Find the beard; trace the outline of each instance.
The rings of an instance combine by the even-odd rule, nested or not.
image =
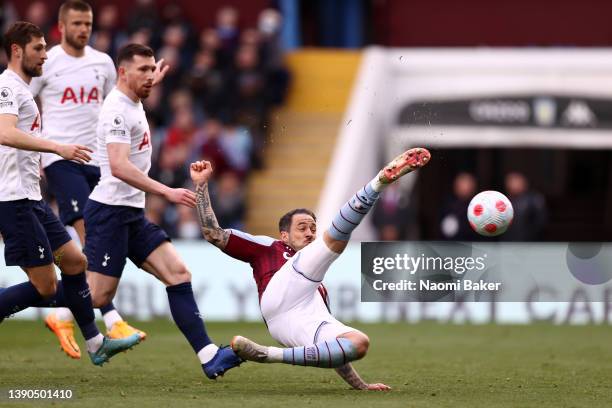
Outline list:
[[[65,38],[66,43],[71,47],[75,49],[80,51],[81,50],[86,46],[88,41],[83,44],[78,39],[78,38],[79,37],[66,35]]]
[[[24,73],[30,77],[38,77],[42,75],[42,65],[32,64],[26,63],[28,62],[24,60],[22,63],[21,68]]]
[[[150,94],[152,89],[150,88],[140,88],[136,93],[139,99],[146,99]]]

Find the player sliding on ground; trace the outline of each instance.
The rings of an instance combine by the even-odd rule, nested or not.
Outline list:
[[[341,377],[355,389],[368,390],[389,390],[388,386],[380,383],[368,384],[361,379],[349,362],[364,358],[369,346],[369,339],[365,334],[340,322],[331,315],[327,303],[327,292],[322,282],[329,267],[346,247],[352,232],[373,206],[382,190],[403,175],[422,167],[430,161],[430,153],[424,148],[413,148],[400,155],[381,170],[377,176],[351,198],[338,212],[327,231],[317,239],[315,214],[306,209],[296,209],[284,215],[279,222],[280,240],[262,236],[253,236],[237,230],[224,230],[219,226],[210,202],[208,190],[208,182],[212,174],[212,167],[208,161],[192,162],[190,171],[192,179],[195,183],[198,215],[204,237],[231,257],[250,263],[258,289],[262,315],[273,338],[286,347],[284,348],[262,346],[242,336],[236,336],[232,341],[232,348],[243,359],[264,363],[280,363],[328,368],[334,368]]]

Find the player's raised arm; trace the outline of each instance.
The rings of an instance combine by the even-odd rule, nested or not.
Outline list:
[[[196,203],[195,194],[189,190],[180,188],[171,188],[159,182],[155,181],[137,167],[129,160],[130,150],[130,144],[126,143],[107,143],[107,150],[111,172],[113,176],[142,191],[163,196],[171,202],[194,208]]]
[[[88,153],[93,151],[87,147],[80,145],[75,145],[63,144],[33,136],[18,129],[17,126],[18,117],[11,114],[0,114],[0,144],[2,145],[24,150],[54,153],[59,155],[68,160],[74,160],[80,163],[90,162],[91,158]]]
[[[206,240],[212,244],[223,250],[226,246],[229,239],[230,233],[219,226],[216,216],[212,208],[208,188],[208,181],[213,171],[211,163],[207,161],[199,161],[191,164],[190,169],[190,174],[193,181],[196,186],[196,206],[202,233]]]

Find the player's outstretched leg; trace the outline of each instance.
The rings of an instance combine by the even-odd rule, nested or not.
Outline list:
[[[241,364],[243,360],[239,358],[229,346],[220,348],[212,342],[207,332],[195,299],[191,283],[191,275],[173,245],[164,240],[146,259],[142,267],[166,284],[166,288],[171,314],[177,326],[190,344],[200,361],[203,371],[208,378],[213,379],[223,375],[228,370]]]
[[[344,243],[348,241],[352,232],[360,223],[373,206],[378,198],[381,191],[387,186],[406,174],[425,166],[430,161],[431,156],[428,150],[424,148],[413,148],[408,150],[394,159],[381,170],[376,177],[360,190],[341,208],[339,212],[334,218],[331,225],[324,235],[326,242],[334,252],[340,252],[346,247]],[[334,246],[334,241],[340,241]]]
[[[249,361],[253,361],[261,363],[280,363],[294,365],[310,366],[322,368],[337,368],[363,357],[367,350],[367,343],[363,346],[358,345],[349,339],[342,337],[338,337],[332,340],[322,341],[318,343],[305,346],[291,347],[284,348],[263,346],[249,339],[242,336],[235,336],[232,340],[231,345],[232,349],[242,358]]]
[[[194,297],[191,282],[178,283],[180,284],[171,285],[166,288],[167,292],[172,316],[176,324],[187,339],[201,362],[202,368],[206,376],[210,379],[215,379],[224,374],[228,370],[239,365],[242,361],[229,346],[218,348],[209,337]]]

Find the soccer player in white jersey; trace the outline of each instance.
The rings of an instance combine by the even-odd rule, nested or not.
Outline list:
[[[365,356],[369,346],[369,339],[365,334],[340,322],[331,315],[328,305],[327,292],[322,282],[329,267],[345,248],[352,232],[376,202],[380,191],[403,175],[427,164],[431,154],[424,148],[414,148],[400,155],[381,170],[377,176],[351,198],[339,211],[328,230],[317,238],[315,214],[306,209],[296,209],[284,215],[279,222],[280,240],[262,236],[253,236],[237,230],[224,230],[219,226],[210,202],[208,191],[208,182],[212,173],[212,166],[206,161],[192,163],[190,171],[192,180],[196,186],[197,210],[204,237],[228,255],[239,260],[250,263],[258,289],[262,315],[270,333],[284,348],[262,346],[242,336],[235,336],[232,342],[232,348],[242,359],[265,363],[280,363],[327,368],[335,368],[338,374],[355,389],[370,390],[389,390],[389,386],[379,383],[369,384],[362,380],[350,363]]]
[[[90,196],[85,208],[84,217],[87,234],[84,250],[88,260],[88,269],[90,274],[96,275],[96,279],[90,280],[94,305],[106,304],[114,297],[127,257],[139,267],[157,277],[166,287],[171,313],[176,324],[187,339],[198,357],[206,375],[213,379],[241,362],[230,347],[218,348],[209,338],[196,303],[191,284],[191,275],[164,231],[144,217],[145,193],[160,195],[174,203],[195,208],[195,195],[191,190],[170,188],[150,178],[148,174],[151,164],[152,149],[149,128],[141,100],[149,96],[153,85],[154,74],[157,68],[153,52],[149,47],[138,44],[128,44],[119,51],[117,60],[118,68],[118,83],[104,101],[97,128],[98,155],[102,177]]]
[[[48,59],[45,64],[43,75],[32,79],[30,89],[34,96],[38,96],[42,106],[42,135],[46,139],[64,143],[79,143],[96,151],[96,127],[103,100],[116,83],[116,70],[111,57],[87,45],[91,35],[93,16],[90,5],[81,0],[68,0],[59,7],[58,26],[61,33],[61,43],[48,51]],[[85,241],[83,210],[89,195],[101,177],[95,153],[92,160],[86,164],[70,161],[51,153],[42,153],[42,162],[49,188],[56,197],[59,209],[59,217],[63,224],[74,227],[83,246]],[[79,359],[81,355],[79,347],[74,338],[73,329],[73,316],[68,308],[58,308],[45,318],[45,324],[57,337],[62,348],[68,356]],[[111,303],[100,307],[107,330],[107,335],[112,338],[126,338],[137,332],[143,340],[147,334],[129,326],[122,318]]]
[[[81,144],[66,144],[40,138],[40,114],[28,86],[32,78],[42,75],[43,64],[47,58],[43,33],[39,28],[29,22],[17,22],[11,26],[4,37],[4,46],[9,60],[8,67],[0,76],[0,233],[4,238],[6,264],[20,266],[29,277],[29,281],[0,290],[0,321],[18,311],[38,304],[57,295],[61,291],[66,305],[70,308],[85,338],[92,362],[100,366],[115,354],[140,342],[140,337],[136,335],[126,339],[112,340],[101,335],[95,324],[91,297],[85,273],[87,262],[85,257],[41,196],[39,181],[40,152],[56,153],[64,159],[84,163],[89,161],[91,149]],[[60,267],[62,279],[61,284],[57,282],[54,263]]]

